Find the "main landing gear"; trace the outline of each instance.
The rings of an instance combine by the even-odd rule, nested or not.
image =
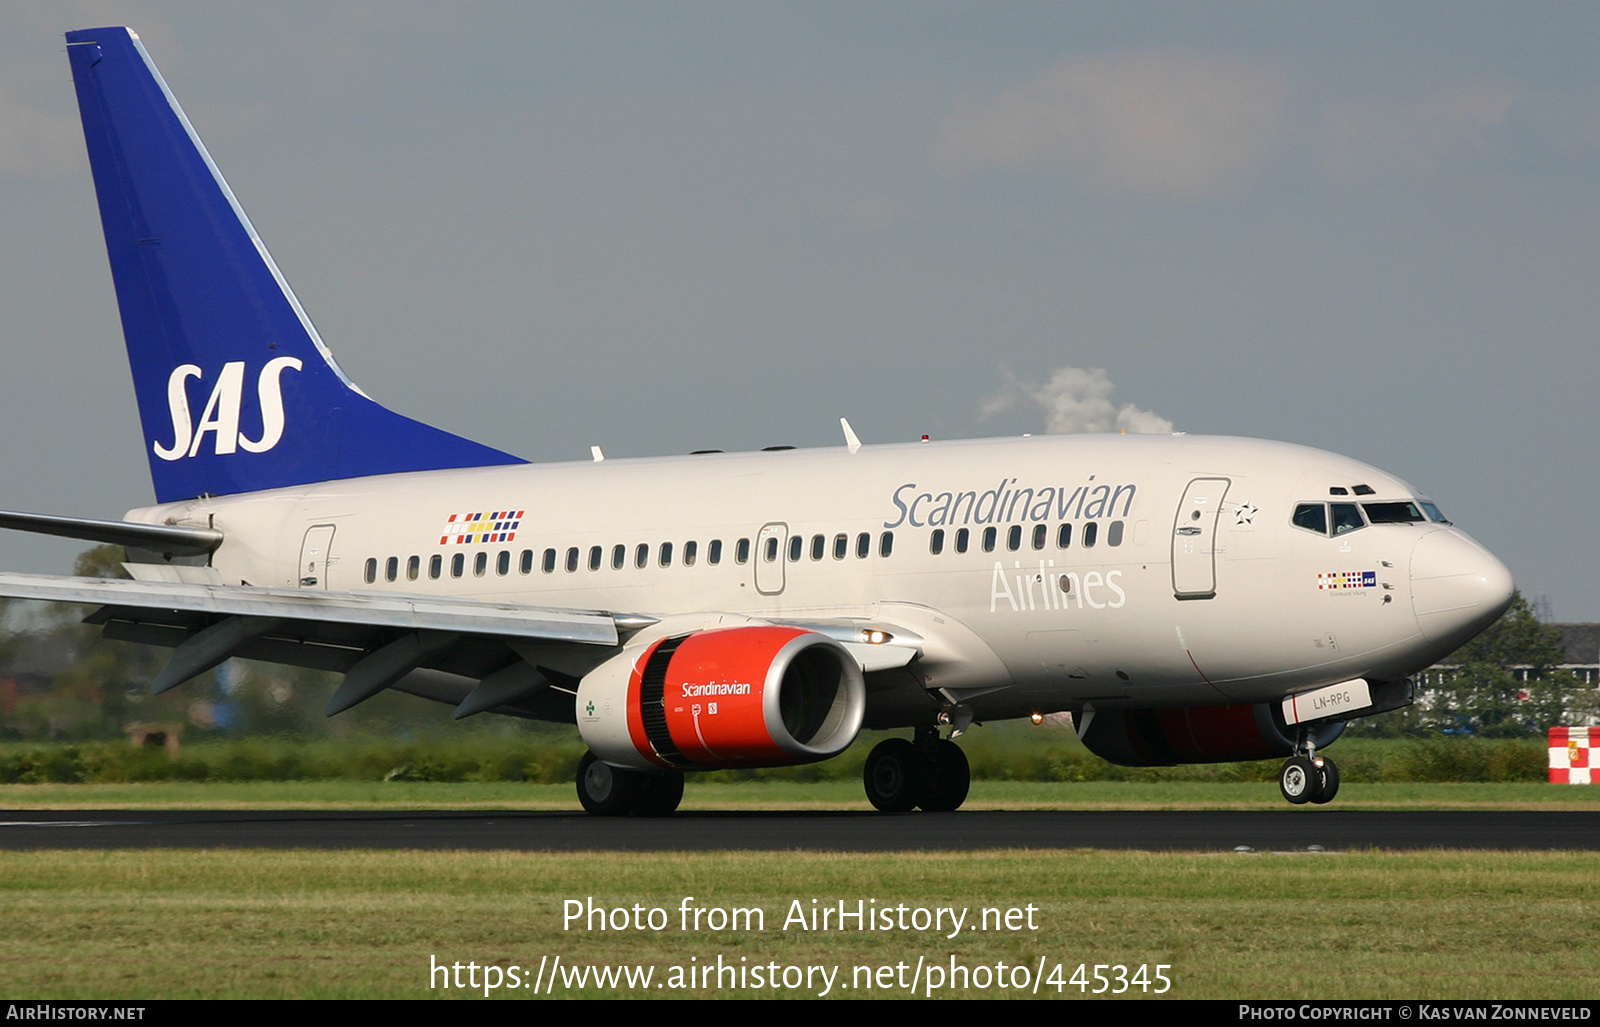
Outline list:
[[[683,774],[673,771],[646,771],[613,766],[597,759],[592,752],[586,752],[579,765],[577,775],[577,793],[583,808],[594,816],[611,816],[657,817],[671,814],[681,802],[684,785]]]
[[[865,764],[863,777],[866,794],[873,806],[882,812],[906,812],[917,808],[931,812],[953,811],[961,806],[968,794],[970,783],[970,767],[962,750],[954,742],[938,737],[937,728],[917,728],[915,741],[898,738],[885,740],[874,747]]]
[[[1296,755],[1285,762],[1280,771],[1280,790],[1286,801],[1298,805],[1308,803],[1326,804],[1332,800],[1338,792],[1340,780],[1338,767],[1329,757],[1312,755]]]

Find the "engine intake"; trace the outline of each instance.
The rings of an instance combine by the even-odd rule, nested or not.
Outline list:
[[[578,692],[578,724],[585,741],[600,759],[623,766],[720,769],[794,765],[828,759],[846,749],[860,730],[865,708],[865,686],[860,666],[840,644],[814,631],[780,626],[754,626],[705,631],[655,641],[639,652],[625,652],[584,677]]]

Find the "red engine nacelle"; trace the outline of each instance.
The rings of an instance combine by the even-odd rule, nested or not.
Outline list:
[[[1189,763],[1231,762],[1286,757],[1294,752],[1294,738],[1275,716],[1273,704],[1248,704],[1231,706],[1094,711],[1080,737],[1086,747],[1102,758],[1123,766],[1167,766]],[[1332,741],[1343,731],[1343,721],[1318,726],[1316,743],[1319,747]]]
[[[865,709],[865,685],[859,664],[841,645],[815,631],[777,626],[754,626],[705,631],[654,641],[641,651],[627,651],[585,676],[578,689],[577,718],[581,734],[597,757],[611,763],[644,768],[721,769],[793,765],[827,759],[845,750],[859,732]]]

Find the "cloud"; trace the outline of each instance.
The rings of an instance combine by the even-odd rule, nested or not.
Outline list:
[[[1047,433],[1064,434],[1120,431],[1131,433],[1167,433],[1173,430],[1173,422],[1130,403],[1118,407],[1110,400],[1115,387],[1103,369],[1087,369],[1068,366],[1056,369],[1045,383],[1026,382],[1007,372],[1007,382],[1002,392],[984,403],[979,418],[987,419],[1023,405],[1033,404],[1045,413]]]
[[[1481,150],[1488,146],[1487,130],[1504,122],[1519,98],[1517,91],[1504,83],[1481,81],[1456,85],[1415,102],[1349,102],[1330,104],[1324,111],[1322,127],[1325,169],[1335,181],[1348,185],[1375,178],[1396,177],[1421,178],[1436,168],[1445,158],[1464,150]]]
[[[1105,190],[1164,196],[1197,196],[1227,191],[1244,179],[1260,164],[1281,127],[1288,88],[1286,76],[1274,68],[1162,49],[1140,53],[1069,58],[1057,64],[1028,85],[1012,89],[985,103],[963,105],[948,117],[938,156],[958,174],[986,169],[1066,170]]]
[[[48,175],[77,167],[82,158],[82,144],[76,120],[37,109],[20,100],[0,85],[0,174],[21,177]]]

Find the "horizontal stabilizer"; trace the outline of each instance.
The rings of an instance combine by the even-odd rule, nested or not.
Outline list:
[[[6,511],[0,511],[0,528],[24,531],[156,551],[171,557],[201,556],[215,551],[224,539],[223,533],[207,528],[154,525]]]

